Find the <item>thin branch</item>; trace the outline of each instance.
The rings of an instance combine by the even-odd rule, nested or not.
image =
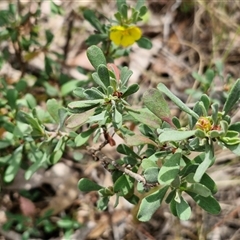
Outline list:
[[[66,42],[64,46],[64,59],[66,60],[68,56],[69,47],[71,38],[72,38],[72,30],[75,17],[75,14],[73,10],[72,10],[69,15],[68,21],[69,20],[67,28],[66,38]]]
[[[144,186],[148,185],[148,184],[145,178],[141,175],[132,171],[129,169],[120,165],[114,160],[104,155],[99,149],[89,148],[88,149],[87,149],[89,152],[91,154],[96,161],[100,161],[102,162],[104,167],[107,168],[108,165],[110,164],[120,171],[135,179],[137,181],[143,183]],[[99,148],[102,149],[102,145],[107,145],[106,144],[104,141],[104,144],[101,144]]]

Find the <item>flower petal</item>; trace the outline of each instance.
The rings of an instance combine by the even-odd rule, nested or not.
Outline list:
[[[129,31],[131,31],[131,35],[134,39],[135,41],[140,39],[142,35],[142,33],[141,29],[135,26],[134,26],[130,28],[129,27]]]
[[[110,29],[110,40],[111,40],[117,45],[122,45],[123,47],[127,47],[133,44],[134,44],[134,42],[141,38],[142,33],[140,28],[139,28],[135,26],[126,27],[120,26],[112,26]]]

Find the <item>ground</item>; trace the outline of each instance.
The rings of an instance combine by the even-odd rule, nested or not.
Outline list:
[[[170,240],[174,239],[191,240],[203,239],[216,240],[235,240],[240,239],[240,221],[239,217],[240,209],[240,200],[239,157],[226,150],[217,149],[216,163],[210,169],[209,173],[216,182],[218,187],[217,199],[221,202],[222,211],[220,215],[214,216],[207,214],[191,201],[193,213],[189,221],[180,221],[171,215],[167,205],[162,206],[148,223],[140,223],[135,219],[136,209],[122,198],[117,208],[113,207],[115,200],[111,199],[108,209],[102,212],[96,209],[97,194],[93,192],[83,193],[76,188],[79,178],[86,177],[106,186],[111,185],[111,175],[89,156],[84,149],[80,151],[85,156],[83,161],[74,162],[72,152],[66,152],[59,163],[52,167],[38,170],[29,181],[25,181],[23,170],[19,171],[14,181],[1,189],[0,221],[2,225],[6,220],[5,212],[20,213],[24,215],[31,215],[31,210],[40,217],[50,209],[54,210],[50,220],[54,222],[61,217],[71,215],[81,225],[73,231],[71,239],[112,239],[117,240],[126,239]],[[196,100],[199,93],[205,92],[203,86],[194,79],[192,73],[204,74],[206,70],[211,68],[218,71],[207,94],[221,102],[223,94],[227,91],[228,83],[234,82],[240,75],[240,37],[239,33],[240,25],[240,1],[172,1],[162,0],[156,1],[148,0],[147,4],[149,11],[148,16],[140,26],[145,36],[152,40],[153,46],[151,50],[140,49],[137,45],[133,46],[131,54],[127,57],[119,58],[115,63],[119,65],[127,65],[134,73],[129,83],[140,83],[140,89],[132,104],[140,105],[143,92],[148,88],[154,87],[162,81],[170,90],[191,107]],[[64,52],[65,58],[62,71],[75,79],[86,79],[85,75],[75,69],[79,66],[88,70],[92,69],[86,57],[86,47],[85,40],[94,29],[82,17],[81,10],[87,7],[108,17],[112,17],[111,13],[116,9],[116,1],[105,1],[59,1],[64,10],[64,14],[51,17],[48,0],[42,6],[42,12],[41,27],[50,29],[55,36],[51,51]],[[1,70],[0,74],[8,77],[9,81],[16,82],[21,74],[20,66],[14,66],[14,60]],[[29,61],[25,71],[34,74],[44,67],[42,52]],[[14,229],[7,231],[0,227],[1,239],[21,239],[21,230]],[[48,236],[46,232],[39,239],[63,239],[64,228],[59,228]],[[46,98],[43,87],[31,89],[43,106]],[[41,193],[34,203],[18,195],[24,190],[31,194]],[[240,121],[240,113],[239,109],[232,115],[232,122]],[[180,116],[180,111],[169,103],[171,107],[171,113],[176,116]],[[27,4],[33,9],[37,7],[34,3],[21,1],[23,5]],[[114,154],[114,148],[107,147],[106,154]],[[5,8],[9,2],[1,2],[0,8]],[[53,81],[49,83],[58,89],[57,83]],[[129,1],[130,5],[135,1]],[[71,34],[67,34],[70,28]]]

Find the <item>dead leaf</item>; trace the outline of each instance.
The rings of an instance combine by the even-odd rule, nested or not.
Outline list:
[[[19,199],[20,208],[23,215],[28,217],[32,217],[36,215],[37,211],[35,206],[33,202],[29,199],[22,196],[20,196]]]

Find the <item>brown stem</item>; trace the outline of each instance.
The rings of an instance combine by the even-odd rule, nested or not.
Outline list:
[[[99,148],[100,149],[89,148],[87,149],[89,152],[93,157],[96,161],[100,161],[102,162],[104,167],[107,168],[108,165],[110,164],[120,171],[135,179],[137,181],[143,183],[144,186],[149,185],[146,181],[146,179],[141,175],[132,171],[129,169],[120,165],[114,160],[104,155],[100,150],[101,149],[103,144],[101,144]],[[105,142],[104,145],[106,145]]]
[[[74,16],[74,11],[72,10],[69,15],[69,20],[67,30],[66,38],[66,42],[64,48],[64,58],[66,61],[68,54],[70,41],[72,37],[72,29],[74,21],[75,14]]]

